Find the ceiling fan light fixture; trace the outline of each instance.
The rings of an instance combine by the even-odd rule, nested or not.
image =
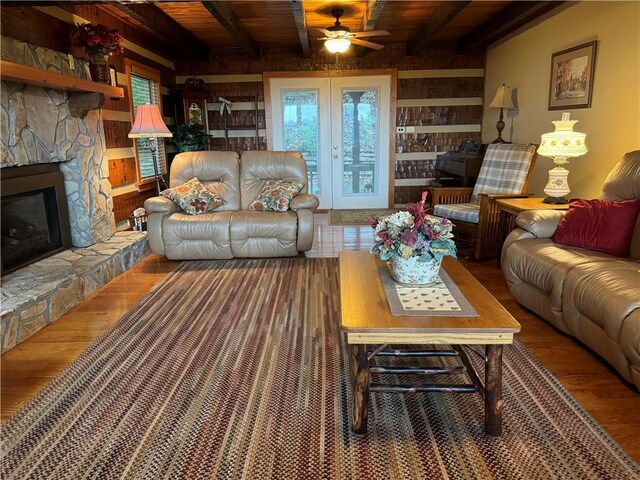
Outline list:
[[[332,38],[334,39],[329,39],[325,41],[325,46],[329,52],[334,53],[343,53],[347,51],[351,43],[348,38]]]

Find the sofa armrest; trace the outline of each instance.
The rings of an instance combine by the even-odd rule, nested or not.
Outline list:
[[[560,221],[566,213],[566,211],[556,210],[528,210],[520,213],[516,218],[516,224],[521,228],[539,238],[551,238],[553,235]]]
[[[301,209],[316,209],[319,204],[319,199],[315,195],[309,194],[301,194],[296,196],[291,200],[290,205],[290,210],[297,211]]]
[[[151,197],[144,202],[144,206],[145,210],[149,213],[157,213],[168,214],[173,213],[179,210],[179,207],[172,201],[164,197],[159,196],[155,197]]]

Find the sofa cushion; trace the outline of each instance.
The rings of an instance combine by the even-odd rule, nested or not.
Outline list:
[[[297,215],[291,211],[285,212],[243,211],[233,212],[230,227],[230,235],[232,251],[235,257],[269,257],[292,256],[297,254]]]
[[[242,154],[240,169],[241,210],[248,210],[249,206],[257,197],[267,180],[279,180],[296,181],[304,184],[299,193],[307,193],[306,162],[299,152],[263,151],[247,151]]]
[[[170,176],[170,187],[185,183],[191,178],[196,177],[211,191],[225,200],[225,204],[219,207],[218,211],[234,211],[240,209],[239,172],[239,165],[238,154],[234,152],[206,151],[199,152],[187,152],[178,154],[171,163]]]
[[[265,184],[253,202],[249,206],[248,210],[255,211],[267,211],[284,212],[289,210],[291,201],[298,193],[302,187],[302,183],[297,181],[277,180],[267,180]]]
[[[162,233],[167,259],[192,259],[233,258],[230,242],[230,223],[233,212],[216,212],[206,213],[196,216],[188,215],[178,212],[165,216],[162,221]]]
[[[597,199],[591,200],[578,199],[570,202],[569,210],[559,223],[553,237],[554,241],[561,244],[575,246],[623,257],[628,256],[631,239],[640,207],[640,200],[635,199],[618,202]]]
[[[559,312],[562,308],[562,294],[565,279],[570,270],[581,264],[601,261],[606,263],[617,259],[613,256],[580,248],[557,245],[550,239],[544,239],[533,238],[513,242],[506,253],[507,263],[504,267],[507,280],[511,277],[515,277],[534,287],[549,297],[552,309]]]
[[[183,184],[172,187],[161,192],[161,195],[171,200],[177,205],[186,213],[190,215],[197,215],[212,211],[224,204],[224,200],[209,190],[201,183],[196,176]]]

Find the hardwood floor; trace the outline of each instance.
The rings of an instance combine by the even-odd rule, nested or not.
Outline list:
[[[41,330],[29,339],[3,355],[1,359],[1,409],[2,421],[6,420],[72,361],[85,348],[111,325],[154,285],[159,282],[179,264],[153,255],[113,281],[55,322]],[[523,325],[518,337],[561,382],[584,407],[636,461],[640,461],[640,395],[634,387],[624,381],[585,347],[552,327],[546,322],[518,305],[509,292],[502,275],[495,265],[495,260],[479,263],[467,262],[466,267],[511,313]],[[370,226],[333,226],[328,224],[328,214],[317,214],[313,249],[306,254],[310,257],[336,256],[340,250],[368,250],[373,238]]]

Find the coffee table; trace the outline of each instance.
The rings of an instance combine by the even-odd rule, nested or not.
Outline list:
[[[450,316],[392,316],[378,269],[381,260],[367,252],[354,252],[341,252],[339,256],[341,305],[341,325],[349,346],[352,393],[352,430],[356,433],[365,433],[367,429],[368,406],[370,392],[441,392],[478,393],[483,397],[485,405],[485,431],[492,436],[500,436],[502,432],[502,345],[513,343],[513,334],[520,331],[520,325],[480,283],[456,260],[448,257],[443,261],[443,267],[480,316],[474,317]],[[398,368],[371,367],[370,362],[376,355],[393,356],[458,356],[464,367],[450,369]],[[473,383],[458,385],[435,383],[412,385],[370,384],[370,373],[385,373],[417,375],[432,375],[461,373],[465,369]],[[485,369],[483,381],[473,365],[464,346],[484,345]],[[452,350],[385,350],[387,345],[422,345],[445,344],[452,346]],[[368,346],[378,346],[369,351]]]

